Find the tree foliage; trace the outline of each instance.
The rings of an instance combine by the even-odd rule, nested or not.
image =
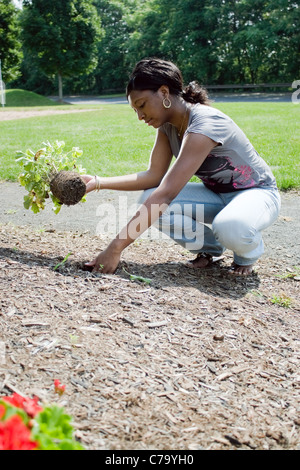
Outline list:
[[[40,69],[48,75],[58,75],[59,79],[63,77],[82,74],[93,71],[97,64],[97,45],[100,35],[99,19],[95,8],[90,0],[50,0],[32,0],[25,2],[21,21],[23,32],[22,36],[23,44]]]
[[[299,3],[294,0],[82,0],[51,0],[26,0],[23,19],[23,41],[26,46],[22,68],[24,88],[35,83],[46,90],[45,74],[59,73],[73,78],[64,80],[69,92],[98,92],[109,89],[124,89],[129,74],[136,62],[145,57],[154,56],[172,60],[181,68],[185,81],[197,80],[206,85],[220,84],[290,83],[299,78],[300,68],[300,50]],[[96,8],[97,25],[101,22],[104,33],[101,42],[95,28],[94,12]],[[35,68],[34,61],[42,71],[43,75]]]
[[[17,11],[11,0],[1,0],[0,5],[0,56],[2,71],[3,81],[10,81],[18,76],[19,66],[22,57],[21,50],[21,45],[19,39],[19,29],[17,17]]]
[[[207,84],[229,84],[271,82],[292,82],[299,74],[300,69],[299,54],[300,34],[298,25],[299,19],[299,4],[291,0],[150,0],[146,2],[147,8],[143,8],[135,17],[135,32],[131,35],[128,50],[136,59],[140,56],[155,55],[168,58],[176,62],[182,70],[186,80],[196,79]],[[134,62],[131,58],[130,63]]]
[[[126,52],[126,44],[128,40],[129,28],[127,18],[129,7],[123,2],[115,0],[95,0],[94,3],[96,7],[98,14],[101,19],[102,25],[105,32],[104,36],[98,47],[98,65],[95,71],[95,81],[97,89],[123,89],[124,85],[124,78],[126,74],[125,56]]]

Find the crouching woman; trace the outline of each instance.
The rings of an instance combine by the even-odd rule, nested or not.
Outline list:
[[[280,198],[275,179],[268,165],[259,155],[244,133],[232,119],[210,105],[206,91],[194,82],[184,88],[182,74],[174,63],[157,59],[146,59],[139,62],[133,71],[127,87],[127,95],[129,103],[141,121],[157,130],[156,139],[150,158],[148,169],[140,173],[114,177],[102,177],[86,176],[87,192],[97,189],[107,189],[127,191],[143,191],[140,208],[135,215],[110,244],[92,261],[86,266],[107,273],[113,273],[117,269],[123,250],[153,224],[194,254],[195,258],[189,263],[192,268],[205,268],[227,249],[233,252],[232,272],[241,275],[250,275],[254,265],[264,252],[262,232],[277,219],[280,208]],[[199,178],[199,182],[189,183],[194,174]],[[170,164],[175,155],[175,163]]]

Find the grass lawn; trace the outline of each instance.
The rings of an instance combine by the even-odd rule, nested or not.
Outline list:
[[[6,121],[1,121],[1,112],[13,111],[13,108],[0,109],[0,180],[17,180],[19,169],[15,162],[15,151],[30,148],[34,151],[39,149],[43,141],[65,140],[67,149],[77,146],[84,151],[82,162],[88,173],[106,176],[129,173],[146,169],[155,137],[155,130],[138,121],[135,114],[128,105],[107,105],[79,106],[83,109],[94,109],[90,112],[56,115]],[[257,150],[272,168],[280,189],[300,188],[299,121],[300,107],[290,103],[219,103],[214,105],[233,118],[240,126],[252,142]],[[60,109],[75,109],[75,106],[61,106]],[[35,106],[44,106],[36,103]],[[20,111],[21,107],[14,110]]]
[[[290,103],[218,103],[217,107],[224,112],[233,118],[237,124],[241,127],[262,157],[270,166],[275,176],[280,189],[300,188],[300,106]]]
[[[45,97],[38,94],[32,92],[19,89],[7,89],[6,92],[6,106],[10,107],[43,106],[57,106],[57,103],[52,101]]]

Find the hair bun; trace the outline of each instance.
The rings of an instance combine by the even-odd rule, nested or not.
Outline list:
[[[208,95],[207,90],[196,82],[197,81],[192,81],[187,85],[183,91],[182,96],[185,101],[192,103],[198,103],[206,105],[210,105],[210,101]]]

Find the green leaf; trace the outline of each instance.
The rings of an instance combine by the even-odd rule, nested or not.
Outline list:
[[[55,214],[59,214],[61,207],[60,202],[51,194],[50,187],[50,181],[53,174],[59,171],[75,171],[82,175],[87,172],[77,164],[77,159],[84,153],[79,148],[75,147],[68,153],[64,153],[65,141],[56,141],[52,144],[49,141],[42,143],[43,148],[39,147],[39,149],[36,153],[29,149],[25,152],[17,151],[16,160],[21,167],[22,172],[19,176],[19,182],[28,191],[29,195],[24,201],[24,207],[31,210],[36,214],[45,208],[45,200],[50,195],[54,204],[53,210]],[[86,200],[83,197],[83,202]]]
[[[45,407],[43,411],[36,416],[34,426],[32,432],[34,440],[38,441],[40,445],[39,450],[83,450],[83,448],[73,437],[73,427],[71,423],[71,417],[65,413],[64,408],[55,405]]]
[[[53,208],[53,212],[57,215],[60,211],[61,210],[61,206],[57,206]]]
[[[4,406],[5,410],[5,414],[4,415],[0,421],[4,421],[8,420],[12,416],[16,415],[20,416],[25,424],[27,425],[29,421],[29,418],[26,412],[22,409],[14,406],[4,400],[0,399],[0,405]]]
[[[145,278],[141,276],[134,275],[126,271],[124,267],[123,269],[126,273],[127,274],[130,276],[130,280],[134,281],[138,281],[143,282],[147,284],[151,284],[152,280],[149,278]]]
[[[31,196],[24,196],[24,207],[25,209],[29,209],[31,205],[32,201],[32,200]]]
[[[33,168],[34,167],[34,163],[33,162],[29,162],[24,165],[24,169],[26,172],[30,172]]]
[[[40,212],[40,208],[36,202],[32,202],[31,207],[31,208],[35,215],[36,214]]]
[[[59,263],[54,267],[54,271],[55,271],[60,267],[64,265],[68,259],[72,254],[71,251],[63,260],[63,261]]]
[[[131,280],[135,281],[139,281],[143,282],[147,284],[149,284],[153,281],[151,279],[142,277],[143,276],[139,276],[133,275],[131,273],[130,278]]]

